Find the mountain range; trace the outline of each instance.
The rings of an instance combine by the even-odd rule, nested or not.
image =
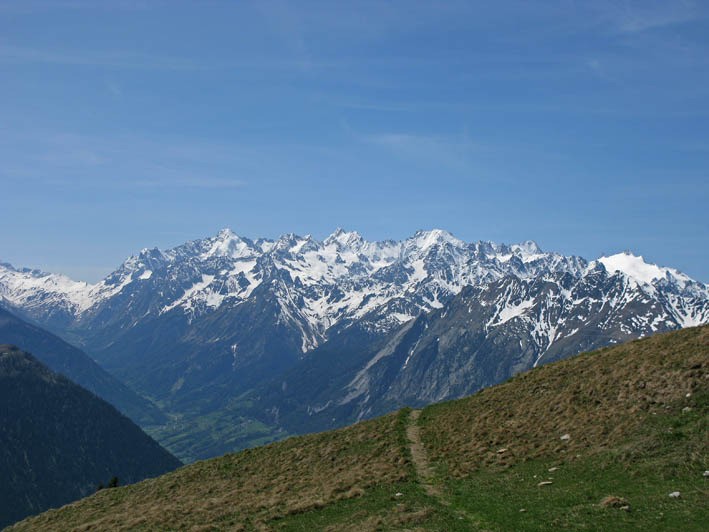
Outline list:
[[[356,233],[339,229],[322,241],[289,233],[276,240],[244,238],[225,228],[213,237],[189,242],[169,250],[144,249],[97,284],[77,282],[56,274],[0,265],[0,302],[8,309],[77,345],[130,387],[153,400],[170,418],[169,423],[144,425],[149,432],[184,460],[203,458],[299,432],[326,429],[386,412],[405,404],[418,405],[466,395],[529,368],[591,349],[661,332],[709,322],[709,287],[674,269],[655,266],[628,252],[592,260],[543,251],[532,241],[509,245],[486,242],[464,242],[443,230],[421,231],[402,241],[369,242]]]

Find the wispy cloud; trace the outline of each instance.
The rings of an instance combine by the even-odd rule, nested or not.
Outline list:
[[[31,13],[45,11],[70,10],[102,10],[125,11],[135,11],[155,8],[165,5],[165,2],[157,0],[113,0],[110,2],[99,2],[91,0],[5,0],[0,5],[0,11],[18,13]]]
[[[156,188],[171,188],[175,187],[184,188],[207,189],[238,189],[246,186],[246,182],[241,180],[233,179],[192,176],[191,176],[178,176],[174,177],[165,177],[158,179],[148,179],[130,182],[130,184],[141,187]]]
[[[209,68],[215,65],[204,65],[185,58],[150,55],[123,51],[113,52],[53,50],[37,49],[23,47],[3,45],[0,49],[0,62],[9,63],[35,63],[86,66],[102,66],[137,69],[192,70]]]
[[[361,140],[369,144],[381,147],[400,157],[414,161],[422,161],[444,166],[450,169],[470,170],[472,161],[472,154],[477,151],[481,151],[483,147],[473,142],[466,134],[456,137],[447,137],[396,132],[386,132],[362,136]]]
[[[586,66],[591,73],[598,78],[614,84],[620,84],[620,81],[618,77],[611,74],[606,64],[602,59],[595,57],[585,61]],[[616,111],[620,114],[623,111]]]
[[[48,64],[93,67],[107,67],[121,69],[179,71],[253,70],[262,71],[287,71],[302,72],[318,69],[342,68],[341,64],[334,62],[315,61],[307,57],[299,56],[291,58],[275,57],[257,57],[252,54],[247,57],[222,60],[201,57],[196,58],[149,54],[124,50],[118,51],[66,50],[33,48],[9,45],[0,45],[0,63],[11,64]]]
[[[246,181],[232,175],[244,167],[237,146],[200,140],[191,142],[183,139],[153,139],[122,137],[105,138],[65,133],[29,132],[14,132],[0,129],[0,156],[7,158],[13,153],[13,164],[3,166],[0,170],[0,177],[17,181],[28,181],[50,186],[116,190],[133,189],[188,188],[207,190],[232,190],[246,187]]]
[[[122,88],[118,84],[112,81],[108,80],[105,83],[106,88],[108,91],[114,98],[119,99],[123,98],[124,93]]]
[[[655,1],[643,0],[638,2],[634,1],[627,1],[596,4],[610,18],[612,23],[619,32],[630,34],[644,32],[684,23],[697,19],[702,15],[696,2],[688,0],[670,2],[666,1]]]
[[[307,43],[302,21],[297,10],[282,0],[275,0],[256,2],[255,6],[276,36],[285,41],[285,47],[294,64],[298,65],[301,70],[310,70],[314,65]]]
[[[702,153],[709,153],[709,139],[696,139],[691,141],[685,142],[681,142],[677,144],[677,149],[687,152]]]

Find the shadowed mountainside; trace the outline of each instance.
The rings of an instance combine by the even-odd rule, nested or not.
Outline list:
[[[60,375],[52,372],[32,356],[12,346],[0,345],[0,472],[0,525],[6,525],[31,514],[64,504],[94,492],[99,484],[106,483],[115,475],[121,483],[135,482],[170,471],[180,466],[180,462],[148,436],[136,425],[106,402]]]
[[[61,374],[110,403],[137,423],[146,424],[164,423],[168,419],[159,409],[104,370],[86,354],[53,334],[23,320],[0,307],[0,344],[8,344],[18,346],[22,349],[31,353],[51,370]]]

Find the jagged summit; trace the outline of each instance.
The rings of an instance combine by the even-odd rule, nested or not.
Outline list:
[[[349,249],[355,251],[359,249],[364,242],[363,238],[358,232],[354,231],[350,232],[346,231],[341,228],[337,228],[334,232],[325,239],[322,243],[326,246],[334,244],[340,248]]]
[[[218,232],[216,236],[218,239],[222,239],[222,240],[231,238],[239,236],[229,227],[224,227]]]
[[[410,238],[405,241],[404,246],[407,248],[414,248],[419,250],[425,252],[434,247],[450,246],[454,248],[464,248],[467,243],[453,236],[450,232],[440,229],[433,229],[431,230],[419,230]]]
[[[214,237],[206,239],[207,246],[203,255],[205,258],[214,257],[221,257],[240,258],[254,255],[257,251],[250,243],[249,241],[239,236],[230,229],[223,229]]]
[[[542,250],[535,241],[528,240],[523,242],[510,246],[512,250],[527,254],[540,254],[544,252]]]

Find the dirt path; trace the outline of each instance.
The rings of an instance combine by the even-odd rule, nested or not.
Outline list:
[[[436,498],[444,504],[448,505],[449,503],[443,499],[442,489],[434,483],[434,474],[429,462],[426,452],[421,440],[420,431],[420,427],[418,421],[421,411],[419,410],[412,410],[410,414],[409,421],[406,432],[409,441],[412,458],[418,476],[428,495]]]
[[[435,475],[433,469],[430,464],[425,448],[421,442],[420,427],[418,422],[421,412],[420,410],[412,410],[410,414],[406,432],[413,463],[420,482],[429,496],[434,498],[441,504],[447,507],[451,507],[451,504],[444,495],[443,491],[440,485],[435,482]],[[482,530],[477,520],[462,509],[457,509],[452,512],[459,517],[457,519],[465,520],[473,526],[472,530]]]

